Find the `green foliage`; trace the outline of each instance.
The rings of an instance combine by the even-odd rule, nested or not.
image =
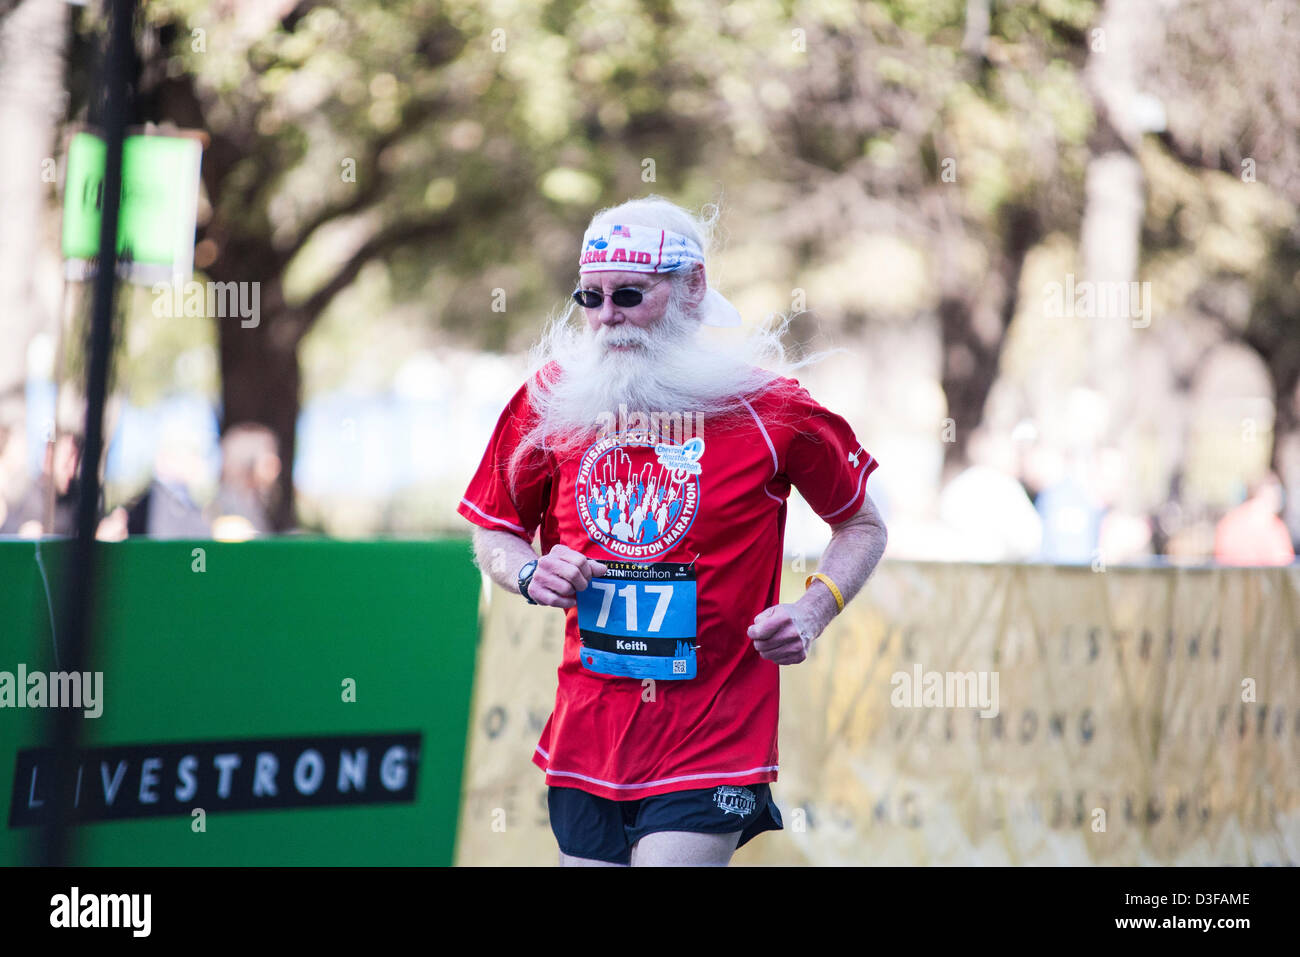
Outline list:
[[[486,350],[523,347],[572,287],[579,236],[593,210],[654,191],[693,206],[722,199],[728,243],[721,260],[751,314],[787,310],[794,285],[816,290],[816,321],[825,332],[855,331],[863,321],[923,315],[964,296],[968,311],[991,270],[1001,269],[1011,291],[1027,244],[1078,234],[1085,203],[1084,178],[1097,121],[1085,74],[1092,34],[1105,8],[1095,0],[989,0],[987,31],[968,21],[968,0],[548,0],[385,0],[215,7],[204,0],[161,0],[143,7],[142,17],[159,39],[145,73],[155,118],[202,126],[214,139],[203,160],[209,215],[202,227],[207,269],[215,278],[262,281],[284,300],[265,320],[294,349],[321,318],[322,347],[309,353],[323,368],[308,383],[342,385],[348,369],[325,358],[365,346],[369,378],[396,367],[432,330]],[[1169,20],[1183,47],[1143,63],[1169,107],[1174,160],[1143,152],[1153,211],[1145,225],[1146,261],[1178,260],[1166,286],[1182,294],[1219,268],[1243,277],[1274,276],[1269,257],[1286,257],[1285,226],[1260,212],[1277,196],[1263,186],[1244,194],[1186,172],[1198,163],[1234,173],[1254,137],[1272,150],[1259,157],[1260,179],[1284,180],[1300,124],[1283,114],[1281,133],[1268,125],[1285,80],[1264,69],[1259,37],[1233,47],[1232,76],[1253,79],[1254,100],[1196,72],[1215,33]],[[1222,26],[1232,15],[1197,0],[1192,19]],[[841,289],[865,278],[872,292],[854,297]],[[1205,103],[1206,136],[1190,134]],[[1263,301],[1292,301],[1270,285]],[[895,265],[896,275],[873,273],[883,261]],[[491,310],[500,289],[509,307]]]

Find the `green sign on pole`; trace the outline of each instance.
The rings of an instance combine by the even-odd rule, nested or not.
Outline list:
[[[146,284],[177,278],[189,279],[192,269],[202,144],[197,136],[129,135],[124,141],[122,192],[117,247],[126,280]],[[89,132],[77,132],[69,145],[65,186],[62,246],[69,278],[86,279],[93,275],[99,244],[106,151],[105,141]]]

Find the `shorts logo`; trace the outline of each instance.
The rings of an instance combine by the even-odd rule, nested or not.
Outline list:
[[[719,786],[714,793],[714,804],[726,814],[737,814],[743,818],[752,812],[756,805],[756,797],[748,788],[733,786]]]
[[[704,441],[696,436],[679,446],[664,443],[657,432],[645,429],[632,429],[603,437],[585,451],[574,486],[578,517],[592,542],[617,559],[646,561],[664,555],[682,541],[698,513]]]

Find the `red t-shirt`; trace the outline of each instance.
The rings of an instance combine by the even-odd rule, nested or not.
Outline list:
[[[821,407],[795,379],[783,378],[744,405],[729,427],[657,432],[641,421],[631,430],[593,437],[583,451],[563,457],[535,455],[511,498],[505,480],[505,463],[530,421],[527,383],[519,388],[500,417],[483,459],[457,510],[479,527],[510,531],[530,543],[540,525],[543,556],[559,542],[622,572],[622,580],[594,580],[579,597],[586,607],[564,609],[566,630],[555,705],[532,758],[551,786],[572,786],[605,798],[631,800],[679,790],[775,781],[778,769],[779,665],[760,657],[746,633],[758,612],[779,603],[787,497],[793,485],[827,524],[842,524],[862,507],[866,478],[878,467],[843,418]],[[610,676],[603,662],[629,662],[634,676]],[[537,380],[547,382],[559,369],[552,363]],[[640,675],[658,674],[653,684]]]

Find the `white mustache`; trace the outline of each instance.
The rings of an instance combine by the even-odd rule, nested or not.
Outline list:
[[[654,339],[649,333],[641,332],[636,333],[621,332],[617,333],[610,333],[600,340],[604,348],[619,347],[631,345],[648,346],[653,345]]]

